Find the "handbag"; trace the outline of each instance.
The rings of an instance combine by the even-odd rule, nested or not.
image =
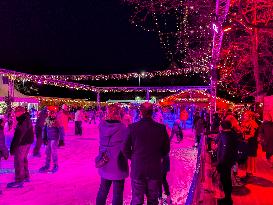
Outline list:
[[[235,160],[239,163],[237,164],[245,164],[247,160],[248,156],[248,146],[246,142],[244,141],[243,141],[239,143],[237,150],[237,158],[236,156],[237,160]]]
[[[95,167],[97,168],[101,168],[105,166],[109,161],[110,159],[108,150],[107,149],[103,151],[99,153],[100,154],[96,157],[95,162]],[[107,146],[108,148],[111,139],[113,135],[112,135],[110,136],[109,137],[109,138]]]

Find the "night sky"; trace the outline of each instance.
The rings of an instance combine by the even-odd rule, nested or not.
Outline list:
[[[129,23],[130,9],[120,1],[116,0],[84,0],[76,1],[60,0],[56,1],[50,0],[1,0],[0,5],[0,66],[14,70],[40,74],[46,73],[51,74],[74,74],[121,73],[135,71],[141,72],[142,71],[163,70],[169,65],[160,46],[159,41],[156,35],[152,33],[142,32]]]

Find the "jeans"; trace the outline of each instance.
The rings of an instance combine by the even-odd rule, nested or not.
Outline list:
[[[124,186],[125,180],[109,180],[102,178],[101,177],[101,181],[98,193],[96,199],[96,205],[104,205],[106,204],[106,200],[112,183],[113,183],[113,194],[112,205],[122,205],[123,203],[123,196]]]
[[[82,121],[75,121],[75,135],[80,135],[81,137],[82,133]]]
[[[158,205],[159,189],[161,182],[160,180],[144,179],[132,179],[132,183],[131,181],[132,187],[132,201],[131,205],[142,205],[144,202],[144,195],[146,195],[147,199],[147,204],[150,205]]]
[[[22,182],[24,179],[29,178],[28,161],[27,156],[29,152],[31,144],[30,146],[30,144],[28,145],[19,146],[15,151],[14,159],[15,175],[15,181],[18,182]]]
[[[170,196],[169,186],[167,180],[167,173],[164,173],[163,172],[161,181],[162,185],[160,187],[159,193],[159,197],[162,198],[162,186],[164,187],[164,191],[167,196]]]
[[[35,126],[36,138],[36,142],[35,147],[33,152],[34,156],[35,154],[39,154],[41,146],[43,142],[42,138],[42,134],[43,128],[39,126],[37,126],[36,128]]]
[[[65,131],[63,126],[61,126],[60,129],[60,140],[64,141]]]
[[[48,140],[48,143],[46,147],[46,166],[48,166],[49,168],[51,160],[51,155],[52,157],[52,158],[54,165],[58,165],[58,157],[57,152],[58,144],[58,140]]]

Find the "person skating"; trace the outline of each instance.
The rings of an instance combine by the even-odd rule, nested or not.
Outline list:
[[[45,126],[44,129],[43,141],[46,146],[46,159],[45,166],[41,167],[39,171],[42,172],[46,172],[50,169],[50,165],[51,159],[52,157],[53,163],[53,167],[51,171],[53,173],[57,172],[58,168],[58,156],[57,152],[58,144],[60,138],[61,132],[61,126],[56,116],[56,112],[54,111],[50,111],[49,116],[46,120]]]
[[[163,124],[164,120],[161,110],[158,108],[156,108],[155,111],[154,118],[153,118],[155,122],[162,124]]]
[[[35,148],[34,148],[33,152],[33,156],[37,157],[41,157],[40,150],[41,146],[43,142],[42,135],[43,130],[46,118],[48,117],[48,114],[47,107],[44,107],[39,114],[35,125],[36,142]]]
[[[182,129],[186,129],[186,122],[188,119],[189,115],[185,107],[180,113],[180,119],[182,122]]]
[[[177,139],[177,143],[181,143],[180,142],[183,138],[183,132],[180,124],[181,124],[180,120],[178,118],[174,123],[173,127],[172,128],[170,139],[170,141],[172,140],[175,135]]]
[[[65,145],[64,138],[65,138],[65,134],[68,128],[69,117],[68,106],[64,104],[63,104],[60,111],[58,112],[57,117],[61,127],[61,132],[58,146],[61,147]]]
[[[200,116],[199,112],[198,111],[195,115],[194,123],[194,127],[193,127],[195,130],[195,142],[194,147],[197,147],[199,145],[201,138],[202,134],[204,131],[204,121]]]
[[[77,112],[75,114],[75,135],[83,136],[82,135],[82,123],[84,120],[84,115],[83,110],[82,108],[78,108]]]
[[[18,188],[23,186],[23,182],[28,182],[30,177],[28,167],[28,161],[27,157],[30,149],[30,147],[34,140],[34,133],[33,129],[32,122],[28,113],[25,113],[25,108],[21,106],[19,106],[15,108],[15,114],[17,121],[17,125],[15,129],[14,136],[11,144],[10,151],[10,155],[14,155],[15,177],[15,182],[8,183],[7,186],[9,188]]]

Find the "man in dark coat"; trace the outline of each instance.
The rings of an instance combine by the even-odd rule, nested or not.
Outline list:
[[[220,134],[219,139],[218,145],[217,160],[217,169],[220,175],[220,180],[222,184],[225,195],[225,198],[217,200],[219,204],[233,204],[231,196],[232,190],[231,169],[234,164],[235,164],[237,153],[238,142],[238,138],[237,134],[233,131],[232,130],[232,125],[230,121],[224,120],[221,125],[223,130]]]
[[[47,107],[44,107],[39,114],[36,123],[35,128],[36,140],[36,144],[33,152],[33,156],[37,157],[41,157],[40,150],[41,146],[43,142],[42,136],[43,130],[45,123],[45,121],[48,116],[48,114]]]
[[[170,142],[165,125],[160,124],[153,121],[152,117],[153,113],[153,105],[149,103],[145,103],[141,105],[141,109],[142,119],[138,122],[129,125],[129,133],[128,137],[125,141],[123,149],[123,152],[126,157],[131,160],[132,200],[132,205],[143,204],[144,202],[144,195],[146,194],[147,199],[147,203],[153,205],[158,204],[159,188],[161,184],[161,162],[162,158],[168,154],[170,150]]]
[[[11,144],[10,151],[10,155],[14,155],[15,177],[15,182],[8,183],[7,186],[9,188],[15,188],[22,187],[24,181],[27,182],[29,181],[29,177],[28,162],[27,156],[29,152],[30,147],[34,140],[34,135],[32,123],[31,119],[29,114],[25,112],[25,108],[20,106],[18,106],[15,110],[15,114],[17,121],[17,127],[16,125],[14,136]]]

